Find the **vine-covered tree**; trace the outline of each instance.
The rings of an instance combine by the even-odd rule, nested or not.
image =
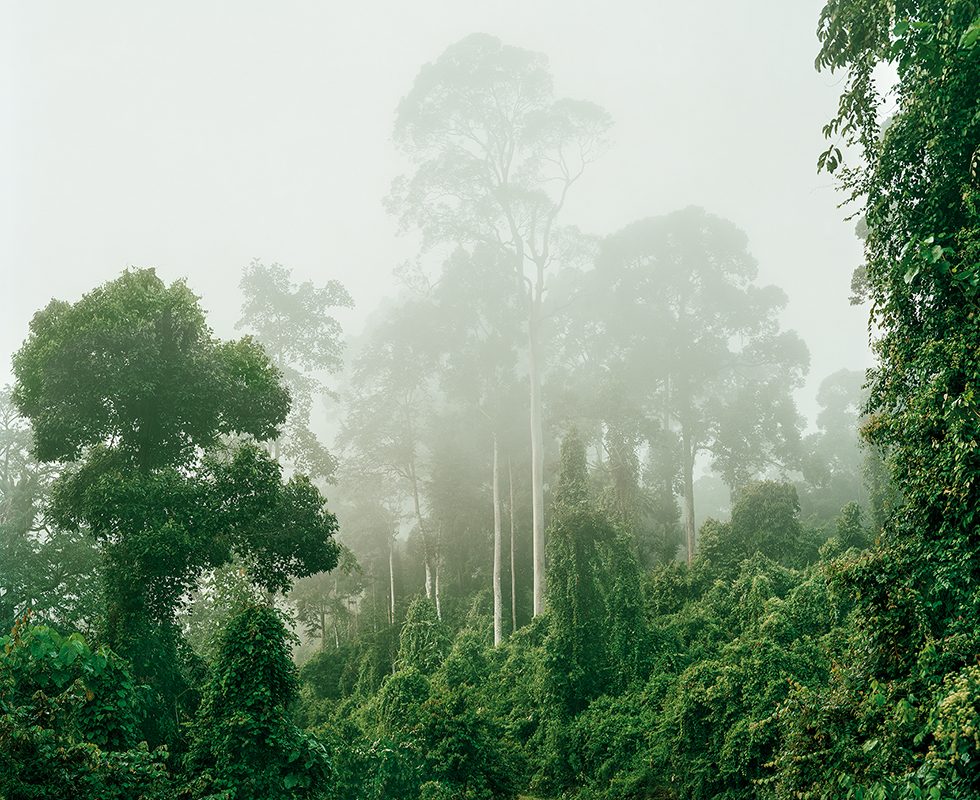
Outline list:
[[[591,494],[584,447],[576,432],[567,435],[562,444],[560,470],[553,503],[553,514],[549,537],[549,556],[553,576],[549,588],[549,633],[545,644],[549,694],[565,720],[585,708],[589,701],[608,690],[626,685],[639,676],[644,644],[644,613],[638,566],[631,544],[597,506]]]
[[[297,670],[291,659],[289,635],[279,613],[267,606],[251,606],[241,611],[227,627],[212,674],[193,725],[188,759],[190,787],[195,796],[220,796],[238,800],[266,797],[289,798],[319,798],[326,797],[331,771],[325,746],[295,726],[289,713],[298,696]]]

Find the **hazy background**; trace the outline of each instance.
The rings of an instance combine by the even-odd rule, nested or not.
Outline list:
[[[358,306],[341,317],[351,334],[384,295],[395,292],[392,268],[415,253],[413,239],[401,236],[380,202],[403,165],[389,140],[394,111],[421,66],[467,33],[480,31],[549,55],[557,93],[603,104],[615,120],[611,150],[587,172],[563,219],[602,236],[636,219],[696,203],[744,228],[764,281],[781,285],[790,297],[785,324],[799,331],[812,351],[810,382],[799,398],[802,412],[813,415],[815,387],[830,371],[868,365],[866,309],[848,307],[849,279],[861,251],[829,177],[815,173],[823,123],[833,114],[839,89],[833,78],[814,72],[815,27],[822,0],[681,3],[541,1],[483,3],[437,0],[420,3],[179,2],[151,5],[119,2],[7,2],[0,24],[0,269],[0,384],[9,380],[9,358],[24,338],[32,314],[53,296],[71,300],[129,266],[155,266],[166,280],[184,276],[203,299],[217,333],[228,336],[239,313],[239,272],[254,257],[287,265],[299,280],[341,279]]]

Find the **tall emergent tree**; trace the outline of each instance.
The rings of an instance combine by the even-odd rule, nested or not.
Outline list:
[[[780,330],[778,315],[787,300],[780,288],[757,284],[757,263],[748,250],[746,235],[732,223],[694,206],[668,215],[637,221],[602,242],[591,289],[602,335],[611,340],[606,351],[623,391],[641,415],[660,422],[660,432],[676,435],[679,444],[688,560],[695,551],[694,466],[699,453],[708,452],[733,494],[749,480],[768,470],[795,463],[801,424],[791,393],[800,385],[810,360],[806,346],[794,332]]]
[[[254,583],[271,591],[287,589],[292,578],[330,569],[336,564],[335,519],[308,478],[296,475],[283,483],[280,465],[255,444],[224,445],[231,434],[260,441],[276,438],[289,409],[289,396],[279,373],[260,346],[248,338],[223,343],[213,337],[197,299],[182,281],[166,286],[152,269],[129,270],[71,304],[55,300],[33,317],[28,339],[14,358],[14,402],[33,425],[36,457],[63,466],[53,490],[52,517],[64,530],[85,530],[100,543],[106,602],[106,639],[111,648],[133,662],[135,672],[158,692],[168,712],[157,717],[151,740],[174,735],[182,680],[175,613],[201,573],[239,556]]]
[[[592,103],[555,98],[546,59],[543,55],[504,45],[493,36],[474,34],[449,47],[436,61],[423,67],[397,111],[395,139],[414,162],[414,173],[395,182],[389,204],[405,226],[421,229],[425,247],[447,243],[484,244],[500,251],[523,294],[527,324],[528,367],[530,380],[530,433],[532,456],[532,499],[535,615],[544,610],[545,586],[542,399],[543,342],[541,332],[547,273],[568,256],[568,240],[558,223],[569,192],[602,149],[610,121],[607,112]]]

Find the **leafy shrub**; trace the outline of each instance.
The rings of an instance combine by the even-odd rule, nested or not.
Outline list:
[[[133,680],[128,665],[105,647],[93,650],[77,632],[65,638],[49,627],[18,624],[10,635],[0,638],[0,796],[10,800],[78,798],[82,800],[152,800],[170,795],[163,748],[150,752],[144,742],[136,744],[146,691]]]

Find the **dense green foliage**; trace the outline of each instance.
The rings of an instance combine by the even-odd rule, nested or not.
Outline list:
[[[16,385],[0,394],[0,614],[11,632],[0,639],[0,798],[509,800],[522,794],[583,800],[966,800],[980,796],[980,542],[977,538],[980,243],[980,10],[976,0],[829,0],[819,22],[819,67],[846,73],[822,168],[838,174],[862,214],[866,264],[854,274],[854,291],[870,300],[877,365],[868,378],[843,369],[822,381],[815,429],[806,436],[792,397],[809,361],[803,342],[777,322],[786,298],[777,287],[759,285],[747,239],[735,225],[695,207],[630,224],[599,243],[556,225],[568,190],[601,148],[610,119],[596,105],[556,99],[544,57],[471,35],[422,70],[397,115],[396,135],[416,171],[394,185],[390,206],[431,245],[454,243],[436,279],[406,268],[404,293],[378,310],[353,348],[335,457],[312,433],[314,399],[325,392],[320,373],[341,373],[343,340],[331,310],[352,303],[339,282],[296,284],[281,265],[246,267],[242,326],[257,337],[218,341],[185,283],[164,284],[152,270],[132,270],[71,303],[55,301],[38,313],[14,362]],[[732,511],[695,527],[695,473],[704,466],[716,474]],[[340,526],[314,482],[337,477],[344,546],[334,540]],[[879,83],[885,66],[895,68],[891,116],[882,122]]]
[[[155,796],[170,779],[163,765],[167,750],[148,752],[146,741],[177,754],[188,746],[186,727],[203,691],[202,713],[208,713],[207,666],[186,646],[177,616],[204,574],[235,560],[247,585],[272,593],[286,591],[294,578],[331,569],[337,564],[336,521],[310,479],[299,474],[283,481],[282,466],[256,444],[275,435],[289,408],[289,395],[264,351],[250,339],[221,343],[211,335],[197,300],[181,282],[167,287],[151,270],[129,271],[71,304],[54,301],[34,318],[29,337],[16,357],[13,401],[25,419],[4,411],[3,556],[27,557],[34,573],[4,572],[3,598],[10,618],[24,614],[3,646],[4,751],[11,753],[0,790],[6,796],[61,796],[75,780],[93,797]],[[77,632],[64,637],[54,628],[29,624],[35,608],[46,621],[71,630],[80,614],[101,645],[93,652]],[[292,669],[283,631],[276,654],[282,667]],[[50,574],[58,559],[60,570],[78,570],[72,580]],[[245,641],[252,631],[227,630]],[[283,715],[291,695],[275,705]],[[36,765],[52,761],[50,776]],[[273,637],[267,631],[264,647],[273,648]]]
[[[550,528],[550,578],[547,615],[494,649],[490,643],[488,618],[479,614],[462,627],[450,648],[449,631],[424,596],[413,601],[403,624],[399,654],[391,658],[393,672],[375,693],[356,686],[335,688],[335,704],[304,700],[310,719],[354,742],[355,772],[389,797],[507,797],[522,784],[546,796],[694,798],[776,796],[774,760],[794,730],[785,710],[803,691],[824,687],[847,643],[853,605],[834,586],[834,574],[868,539],[855,505],[840,515],[838,531],[817,550],[819,533],[803,525],[794,487],[773,482],[752,484],[741,493],[731,524],[709,521],[702,532],[703,551],[690,566],[667,563],[644,577],[635,552],[610,511],[604,511],[577,435],[565,439]],[[316,668],[302,671],[312,690],[327,680]],[[371,796],[363,783],[355,783],[347,796]],[[458,762],[467,766],[454,774],[443,766]]]
[[[168,795],[169,780],[165,765],[166,751],[150,752],[140,738],[140,722],[149,709],[146,687],[137,684],[127,664],[105,648],[93,650],[78,633],[63,637],[49,627],[18,624],[9,636],[0,638],[0,793],[10,800],[74,798],[101,800],[132,798],[162,798]]]
[[[14,360],[14,402],[32,425],[34,452],[40,460],[59,463],[60,474],[52,486],[48,514],[59,531],[83,531],[98,544],[106,610],[102,622],[107,643],[127,659],[173,711],[147,719],[154,742],[176,741],[175,717],[187,712],[178,699],[188,696],[187,669],[175,616],[183,599],[203,573],[239,556],[247,566],[251,580],[270,591],[287,589],[293,576],[328,570],[336,564],[335,519],[323,507],[323,499],[307,477],[297,476],[283,483],[281,465],[252,443],[232,444],[231,434],[263,440],[275,435],[287,412],[290,398],[263,349],[249,339],[220,343],[208,330],[198,301],[182,282],[167,286],[151,270],[129,271],[72,304],[55,301],[33,318],[30,335]]]

